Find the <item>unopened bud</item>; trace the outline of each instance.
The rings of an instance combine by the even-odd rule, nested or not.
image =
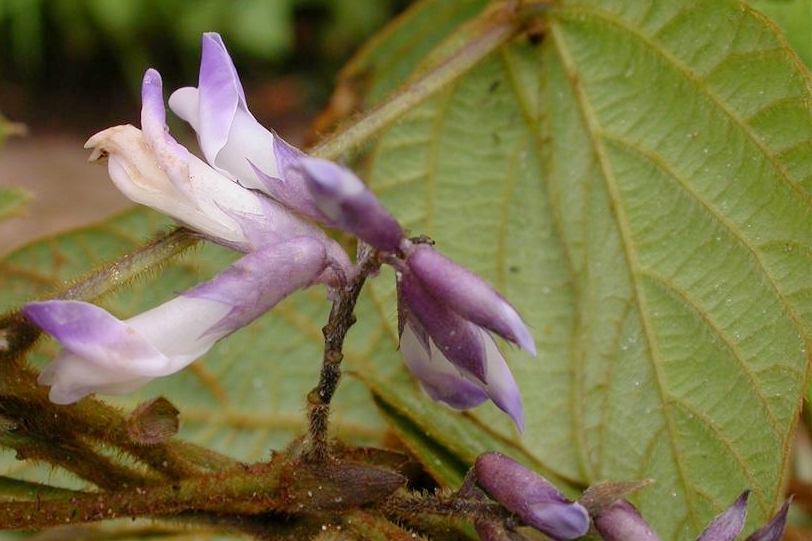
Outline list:
[[[783,534],[786,524],[788,510],[793,498],[790,497],[770,522],[749,536],[745,541],[779,541]]]
[[[601,513],[592,517],[596,528],[605,541],[660,541],[659,537],[649,524],[645,521],[635,507],[626,500],[617,500],[615,503],[603,509]]]
[[[304,174],[309,190],[318,209],[339,228],[352,234],[379,250],[394,253],[405,236],[399,224],[361,180],[351,171],[333,162],[316,158],[302,157],[298,165]]]
[[[475,466],[477,481],[488,493],[508,510],[516,514],[526,524],[559,541],[574,539],[586,534],[589,527],[589,517],[587,511],[581,504],[570,501],[550,482],[508,457],[494,452],[486,452],[478,457]]]
[[[714,519],[698,537],[696,541],[733,541],[743,528],[746,514],[747,501],[750,491],[748,490],[741,494],[729,508]]]

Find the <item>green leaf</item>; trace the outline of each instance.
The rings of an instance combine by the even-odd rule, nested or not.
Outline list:
[[[523,392],[529,422],[521,438],[490,405],[458,418],[454,431],[442,428],[433,434],[442,448],[453,449],[462,432],[484,446],[505,440],[548,469],[584,485],[599,480],[656,480],[639,498],[640,509],[665,539],[691,539],[744,488],[752,489],[749,526],[765,521],[777,504],[805,378],[812,309],[808,275],[812,254],[810,191],[812,184],[812,125],[808,73],[764,18],[734,2],[694,3],[662,0],[636,3],[599,1],[562,2],[549,15],[546,36],[538,47],[522,39],[488,59],[446,91],[399,121],[370,151],[366,179],[409,230],[433,236],[441,251],[481,273],[515,303],[536,334],[540,359],[506,351]],[[395,318],[382,317],[393,344],[383,344],[362,371],[388,409],[414,391],[414,384],[394,369]],[[379,88],[394,88],[403,77],[401,67],[367,58]],[[434,426],[441,408],[395,409],[415,426]],[[392,286],[379,278],[372,286],[373,300],[384,317],[394,304]],[[379,49],[390,47],[385,35],[376,43]]]
[[[807,0],[751,0],[749,4],[773,20],[786,36],[788,43],[801,58],[804,62],[808,69],[812,69],[812,4]]]
[[[12,186],[0,186],[0,221],[17,215],[23,212],[27,204],[32,197],[31,193],[23,188]]]

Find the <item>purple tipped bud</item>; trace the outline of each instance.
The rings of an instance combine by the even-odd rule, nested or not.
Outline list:
[[[467,321],[451,310],[443,303],[428,293],[419,281],[407,270],[399,275],[399,292],[401,296],[401,304],[408,307],[408,312],[415,317],[431,338],[445,358],[460,370],[483,382],[487,381],[486,366],[487,368],[485,344],[479,329],[472,323]]]
[[[724,512],[716,517],[705,529],[699,536],[696,541],[733,541],[743,528],[746,515],[746,510],[748,495],[749,497],[749,490],[742,493],[730,507]]]
[[[792,498],[790,497],[771,521],[767,524],[747,537],[745,541],[779,541],[783,534],[786,524],[788,511]]]
[[[518,345],[532,355],[536,354],[535,344],[529,331],[514,308],[493,288],[479,276],[462,266],[445,257],[428,244],[415,244],[407,255],[407,264],[415,275],[432,295],[443,300],[453,310],[466,319]]]
[[[625,500],[620,500],[606,509],[593,519],[595,526],[605,541],[660,541],[659,537],[651,527],[642,517],[634,506]]]
[[[352,171],[330,161],[314,158],[305,157],[298,162],[303,173],[309,190],[318,209],[337,227],[351,233],[379,250],[387,252],[395,252],[404,236],[403,230],[395,219],[366,186]]]
[[[577,538],[587,534],[590,521],[587,511],[581,504],[570,501],[551,483],[512,459],[495,452],[486,452],[478,457],[475,466],[475,471],[478,483],[495,499],[507,509],[519,516],[524,523],[540,531],[553,539],[563,541]]]

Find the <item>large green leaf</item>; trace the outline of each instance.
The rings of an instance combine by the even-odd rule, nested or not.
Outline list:
[[[349,374],[336,397],[335,432],[351,442],[379,440],[385,427],[359,378],[370,388],[396,433],[426,463],[442,482],[453,485],[479,451],[495,448],[507,452],[550,476],[582,485],[601,479],[657,481],[637,502],[666,540],[691,539],[744,488],[752,488],[751,523],[763,521],[777,502],[806,373],[812,302],[807,278],[811,260],[812,121],[808,75],[765,19],[732,0],[713,2],[595,0],[561,3],[549,13],[546,35],[539,45],[522,38],[495,54],[435,98],[412,111],[377,142],[368,158],[367,179],[412,233],[430,234],[443,252],[483,274],[516,304],[536,334],[540,359],[505,351],[523,390],[528,421],[523,437],[492,404],[461,415],[429,402],[405,372],[398,357],[393,275],[384,271],[361,297],[346,351]],[[271,446],[281,446],[304,427],[304,395],[316,380],[326,303],[320,290],[299,293],[256,323],[224,341],[190,370],[150,384],[138,395],[115,402],[128,406],[162,393],[181,409],[182,436],[246,460],[260,458]],[[152,214],[140,210],[108,222],[104,227],[41,242],[11,256],[0,269],[1,302],[6,307],[45,294],[59,283],[134,248],[144,237],[166,226]],[[414,71],[425,71],[424,52],[465,37],[465,28],[455,31],[481,4],[450,0],[421,1],[356,62],[368,78],[371,104]],[[235,255],[207,246],[104,303],[122,317],[148,308],[226,266]],[[417,47],[404,45],[412,24],[430,27],[432,9],[440,6],[444,32],[425,32]],[[40,363],[56,349],[46,341],[38,353]]]
[[[482,273],[515,302],[535,331],[540,351],[537,361],[510,350],[508,357],[524,392],[529,428],[520,439],[490,406],[458,419],[455,431],[438,430],[435,437],[444,448],[453,450],[461,432],[509,440],[543,466],[575,481],[655,479],[639,500],[642,513],[653,521],[664,539],[690,539],[744,488],[752,488],[750,524],[763,521],[776,506],[806,373],[811,301],[807,268],[812,260],[810,193],[812,182],[812,123],[808,74],[767,21],[736,2],[563,2],[549,14],[547,36],[537,47],[523,39],[493,56],[438,97],[416,109],[388,132],[371,151],[367,176],[373,187],[410,230],[435,237],[442,251]],[[380,370],[391,346],[386,343],[364,372],[375,388],[400,397],[415,392],[411,382]],[[393,306],[392,286],[378,279],[372,289],[377,306]],[[398,409],[420,427],[437,423],[433,410]],[[402,77],[392,66],[380,66],[379,78]],[[388,317],[389,336],[395,337],[394,318]]]

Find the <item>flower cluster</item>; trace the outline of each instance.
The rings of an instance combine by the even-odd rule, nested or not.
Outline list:
[[[521,431],[524,423],[519,389],[491,334],[495,334],[535,355],[535,346],[529,331],[513,307],[481,278],[438,253],[431,244],[408,240],[399,224],[355,174],[334,162],[308,157],[259,124],[249,111],[237,72],[219,35],[204,34],[198,86],[178,89],[169,98],[169,107],[195,130],[205,161],[194,156],[168,133],[161,78],[157,70],[147,70],[142,85],[141,129],[128,125],[112,127],[91,137],[85,146],[92,148],[91,161],[106,160],[111,180],[131,200],[165,213],[207,239],[246,254],[215,278],[154,309],[124,321],[93,305],[76,301],[31,302],[23,308],[29,318],[59,340],[65,348],[42,373],[39,382],[51,386],[50,399],[66,405],[94,392],[116,394],[131,392],[152,378],[175,373],[209,350],[217,341],[253,320],[295,290],[322,282],[335,296],[362,269],[315,223],[348,231],[376,252],[377,259],[394,267],[398,278],[400,347],[407,366],[432,398],[458,409],[469,409],[489,399],[510,415]]]
[[[602,497],[588,496],[588,490],[579,502],[570,501],[551,483],[512,459],[495,452],[486,452],[478,457],[470,476],[484,491],[518,519],[518,525],[532,527],[555,541],[565,541],[582,537],[588,533],[591,524],[604,541],[660,541],[660,537],[629,502],[609,493]],[[744,527],[749,491],[745,491],[727,510],[714,518],[695,541],[734,541]],[[491,519],[474,521],[476,529],[482,541],[499,541],[525,539],[517,531],[510,531],[513,525]],[[744,541],[779,541],[783,533],[791,498],[768,523],[748,536]],[[469,498],[478,494],[468,486],[464,486],[460,495]]]
[[[625,500],[620,499],[594,515],[593,520],[596,528],[605,541],[626,541],[632,539],[643,541],[660,541],[660,538],[649,524],[644,520],[635,507]],[[744,491],[729,508],[719,515],[702,531],[695,541],[734,541],[744,527],[749,491]],[[784,531],[791,497],[767,524],[748,536],[744,541],[779,541]]]

